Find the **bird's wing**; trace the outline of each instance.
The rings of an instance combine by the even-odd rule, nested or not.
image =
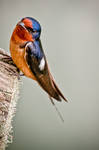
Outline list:
[[[36,79],[39,84],[48,94],[50,98],[53,98],[59,101],[61,101],[61,97],[62,98],[66,101],[67,101],[66,99],[61,92],[54,81],[54,80],[49,70],[45,55],[44,56],[44,52],[43,52],[40,40],[39,39],[38,43],[30,42],[26,44],[25,49],[26,54],[25,57],[27,63],[29,67]]]

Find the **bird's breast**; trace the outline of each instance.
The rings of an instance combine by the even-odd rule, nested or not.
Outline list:
[[[20,48],[18,44],[17,44],[12,41],[10,41],[10,48],[11,56],[13,60],[16,65],[24,74],[25,75],[30,78],[31,78],[35,80],[35,78],[28,65],[26,62],[25,56],[26,52],[25,53],[25,48]]]

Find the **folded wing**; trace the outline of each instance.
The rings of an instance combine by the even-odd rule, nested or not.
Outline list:
[[[61,99],[65,99],[63,100],[67,101],[66,99],[61,92],[55,82],[49,70],[45,55],[44,54],[41,44],[40,40],[35,42],[30,42],[26,44],[25,49],[26,54],[25,57],[27,63],[29,67],[36,79],[40,86],[48,93],[49,97],[53,98],[59,101],[61,101]]]

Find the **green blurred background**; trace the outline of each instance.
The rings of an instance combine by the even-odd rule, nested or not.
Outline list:
[[[20,97],[18,101],[16,115],[13,122],[13,143],[6,150],[99,150],[99,1],[97,0],[0,0],[0,47],[5,49],[9,52],[9,41],[13,30],[16,24],[22,17],[29,16],[36,18],[41,24],[42,28],[41,41],[51,69],[51,71],[56,80],[57,83],[62,91],[69,101],[69,103],[64,102],[60,103],[56,102],[57,107],[61,112],[66,122],[62,123],[56,112],[54,108],[51,104],[46,93],[33,81],[25,77],[22,78],[22,83],[20,87]]]

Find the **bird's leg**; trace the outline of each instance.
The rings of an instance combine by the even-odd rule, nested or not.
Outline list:
[[[23,73],[20,73],[20,69],[18,67],[17,70],[19,74],[18,78],[19,80],[21,76],[25,76],[24,75]]]
[[[25,76],[24,73],[21,73],[20,76]]]

